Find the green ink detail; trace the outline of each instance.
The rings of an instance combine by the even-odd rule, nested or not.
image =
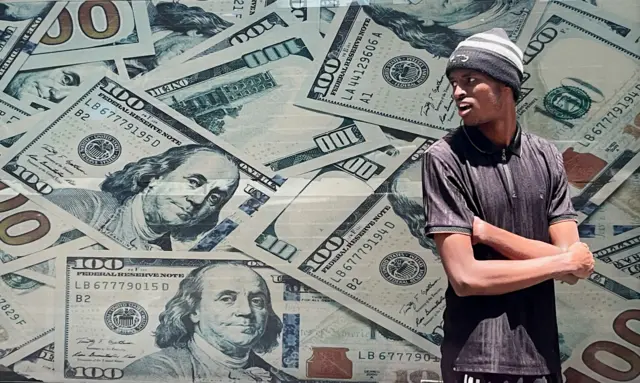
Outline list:
[[[16,274],[10,273],[2,276],[2,280],[10,287],[16,290],[30,290],[34,288],[42,285],[41,283],[28,278],[23,277]]]
[[[568,120],[577,119],[585,115],[590,109],[592,101],[586,92],[579,88],[574,86],[563,86],[554,89],[547,93],[544,98],[544,106],[546,110],[556,118],[562,120]]]

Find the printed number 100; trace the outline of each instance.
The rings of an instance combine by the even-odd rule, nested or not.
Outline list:
[[[362,138],[357,136],[356,132],[360,133],[355,126],[350,126],[343,129],[339,130],[320,136],[313,138],[318,148],[324,153],[329,153],[358,143],[362,141]]]

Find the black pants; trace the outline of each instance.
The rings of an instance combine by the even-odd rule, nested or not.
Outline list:
[[[455,383],[561,383],[562,381],[555,375],[533,376],[506,375],[502,374],[477,373],[456,372]]]

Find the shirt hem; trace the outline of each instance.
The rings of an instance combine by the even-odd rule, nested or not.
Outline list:
[[[429,235],[441,233],[458,233],[472,235],[472,230],[471,228],[456,226],[433,226],[425,230],[426,235]]]
[[[468,372],[485,373],[496,374],[519,375],[530,375],[541,376],[554,374],[557,373],[546,367],[528,367],[530,368],[500,366],[494,367],[488,367],[473,365],[456,364],[456,366],[452,369],[456,372]]]
[[[573,221],[577,223],[578,221],[577,216],[575,215],[562,215],[560,216],[559,216],[550,220],[549,225],[551,225],[565,221]]]

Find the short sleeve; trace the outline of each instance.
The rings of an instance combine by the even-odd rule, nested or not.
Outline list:
[[[450,167],[443,161],[428,151],[423,155],[423,167],[422,178],[423,198],[425,214],[425,234],[430,237],[437,233],[455,233],[472,234],[474,214],[469,208],[463,195],[461,179],[455,176]]]
[[[551,143],[553,156],[551,165],[552,170],[551,183],[551,198],[548,213],[548,219],[549,225],[562,221],[569,220],[573,220],[577,222],[577,214],[572,204],[568,179],[562,156],[555,146]]]

